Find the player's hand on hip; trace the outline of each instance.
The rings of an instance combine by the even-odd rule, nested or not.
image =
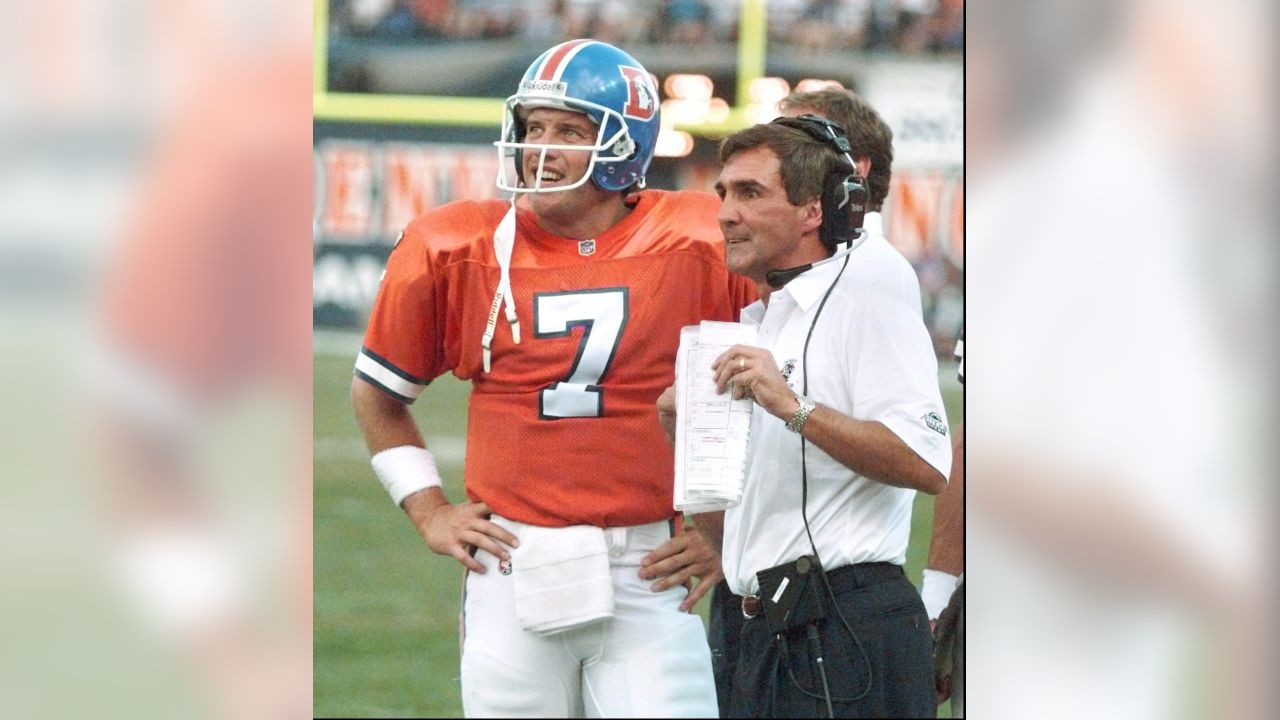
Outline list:
[[[653,550],[642,559],[639,575],[642,579],[657,579],[650,587],[653,592],[660,592],[697,578],[697,582],[679,607],[682,612],[690,612],[696,604],[723,576],[720,558],[704,535],[694,528],[672,538]]]
[[[675,398],[675,388],[674,384],[664,390],[657,400],[658,419],[667,435],[670,442],[674,443],[674,438],[677,419],[677,412]]]
[[[438,554],[452,556],[470,570],[479,573],[485,573],[484,565],[472,556],[473,549],[482,549],[503,560],[511,559],[507,547],[518,547],[518,539],[511,533],[488,519],[493,513],[486,504],[466,502],[454,505],[448,502],[440,492],[425,491],[409,496],[404,502],[404,507],[430,549]]]
[[[796,410],[795,393],[788,385],[771,353],[766,349],[744,345],[734,345],[719,356],[712,365],[715,376],[717,392],[721,393],[732,389],[734,399],[748,397],[774,416],[790,418]]]

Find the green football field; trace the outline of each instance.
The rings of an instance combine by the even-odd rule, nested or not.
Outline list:
[[[454,560],[430,553],[402,511],[394,507],[374,477],[348,399],[351,373],[359,342],[358,336],[317,334],[314,367],[314,715],[324,717],[461,717],[458,635],[461,566]],[[412,409],[436,457],[450,501],[462,501],[462,467],[468,386],[447,375],[434,381]],[[906,568],[911,581],[918,583],[927,551],[934,498],[918,495]],[[952,363],[944,363],[939,371],[951,426],[963,420],[962,394]],[[705,617],[706,598],[698,606]]]

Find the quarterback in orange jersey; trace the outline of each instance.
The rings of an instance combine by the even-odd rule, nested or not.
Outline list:
[[[435,552],[456,558],[468,569],[462,625],[462,700],[467,716],[713,717],[717,711],[709,654],[700,619],[680,611],[688,591],[680,586],[654,591],[639,575],[641,560],[674,533],[672,450],[656,417],[655,399],[671,383],[680,327],[705,319],[730,320],[753,298],[754,288],[726,271],[714,195],[642,190],[659,128],[658,96],[651,75],[629,55],[603,42],[575,39],[547,50],[529,67],[506,107],[498,185],[519,200],[451,203],[411,222],[392,251],[357,363],[351,396],[378,476]],[[451,505],[442,493],[435,464],[407,407],[432,379],[448,371],[472,382],[464,481],[469,502]]]

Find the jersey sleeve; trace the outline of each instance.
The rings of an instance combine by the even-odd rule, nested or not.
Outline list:
[[[421,228],[410,224],[390,254],[366,330],[363,346],[356,362],[355,374],[394,398],[412,404],[431,380],[446,371],[443,348],[444,305],[440,292],[440,281],[435,271],[435,263]]]

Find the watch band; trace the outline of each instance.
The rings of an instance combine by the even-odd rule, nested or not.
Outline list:
[[[816,407],[816,403],[807,397],[800,395],[796,395],[796,399],[799,404],[798,408],[794,415],[786,423],[786,428],[790,431],[797,433],[801,433],[810,415]]]

